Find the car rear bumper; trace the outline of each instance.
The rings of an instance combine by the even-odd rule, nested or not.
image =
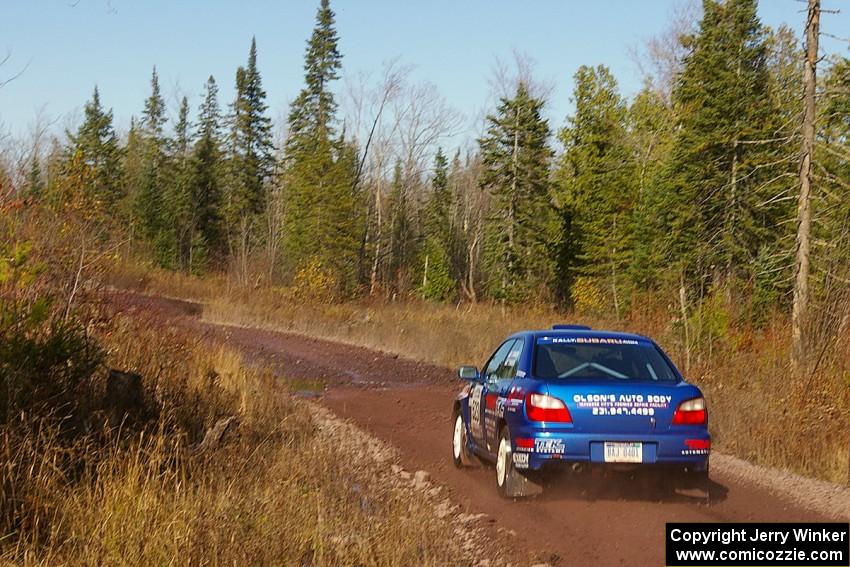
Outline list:
[[[637,465],[686,467],[692,470],[701,471],[707,469],[710,450],[710,434],[703,428],[686,427],[681,430],[644,434],[555,432],[535,428],[524,428],[512,433],[514,461],[517,468],[535,470],[554,462],[607,464],[604,447],[606,442],[641,443],[641,461],[627,464]]]

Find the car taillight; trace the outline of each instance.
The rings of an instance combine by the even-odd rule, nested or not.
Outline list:
[[[672,424],[677,425],[701,425],[706,423],[706,406],[704,398],[700,397],[685,401],[681,403],[675,412],[672,420]]]
[[[570,414],[564,402],[557,398],[542,394],[530,393],[525,397],[526,412],[529,419],[533,421],[571,423],[572,419]]]

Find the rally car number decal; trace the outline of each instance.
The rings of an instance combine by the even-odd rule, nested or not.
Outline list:
[[[481,404],[483,393],[483,386],[477,384],[472,390],[469,400],[470,422],[471,429],[474,436],[480,439],[482,430],[481,423]]]

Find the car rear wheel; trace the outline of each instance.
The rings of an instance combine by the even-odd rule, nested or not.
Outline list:
[[[496,480],[498,494],[504,498],[515,498],[535,495],[542,492],[542,486],[532,481],[516,469],[513,462],[510,434],[506,426],[501,430],[496,462]]]

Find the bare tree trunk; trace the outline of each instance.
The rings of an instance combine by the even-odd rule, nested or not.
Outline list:
[[[429,264],[429,257],[427,254],[425,258],[424,271],[422,285],[423,290],[425,289],[427,285],[427,281]]]
[[[614,307],[617,320],[618,322],[620,319],[620,310],[617,284],[616,255],[617,251],[616,247],[612,247],[611,254],[611,282]],[[616,214],[613,220],[613,233],[617,235],[617,227]]]
[[[378,289],[378,269],[382,252],[383,231],[382,204],[381,196],[382,192],[380,171],[376,181],[376,229],[375,248],[370,277],[370,296],[374,296]]]
[[[467,275],[465,284],[462,282],[465,294],[471,303],[477,303],[477,295],[475,289],[475,268],[476,248],[477,248],[480,236],[480,222],[479,227],[476,231],[467,251]]]
[[[804,114],[799,168],[800,190],[798,199],[795,274],[792,313],[792,346],[791,361],[793,373],[798,377],[804,375],[807,365],[806,354],[806,330],[809,302],[809,292],[808,288],[811,218],[812,164],[815,136],[815,117],[816,71],[818,52],[820,10],[820,0],[809,0],[806,30],[806,56],[804,70]]]
[[[86,245],[85,240],[82,241],[80,252],[78,266],[68,299],[64,316],[64,320],[66,320],[70,317],[71,311],[76,294],[81,284],[83,266],[86,250]]]
[[[690,370],[691,360],[691,344],[688,319],[687,316],[687,305],[686,290],[683,281],[681,282],[679,291],[680,307],[684,334],[685,358],[685,369],[686,373]]]

